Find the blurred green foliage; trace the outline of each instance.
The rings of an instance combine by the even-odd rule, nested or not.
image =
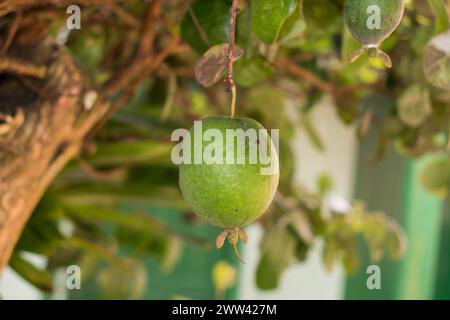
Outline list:
[[[244,55],[235,65],[235,79],[238,85],[238,113],[255,118],[268,128],[281,128],[281,181],[278,195],[269,211],[259,222],[265,231],[261,247],[261,258],[256,273],[256,282],[261,289],[275,289],[287,266],[308,259],[308,253],[317,238],[324,239],[323,263],[330,270],[337,261],[350,273],[358,268],[357,236],[365,238],[372,260],[379,261],[386,253],[393,258],[400,258],[405,250],[405,240],[400,227],[385,214],[368,210],[362,203],[349,201],[349,210],[344,212],[331,208],[326,201],[333,182],[325,175],[318,177],[317,190],[306,190],[294,182],[295,161],[291,143],[299,127],[304,128],[313,145],[319,150],[327,152],[308,114],[321,97],[331,93],[322,91],[305,79],[295,77],[291,72],[276,65],[277,60],[288,60],[336,88],[353,87],[344,94],[331,94],[338,114],[344,123],[353,124],[362,140],[372,129],[379,135],[379,144],[372,157],[374,161],[381,158],[386,147],[391,143],[405,156],[415,157],[431,152],[441,152],[443,157],[424,171],[422,183],[435,194],[447,197],[450,184],[449,168],[450,92],[429,82],[424,75],[425,49],[434,36],[448,29],[448,1],[408,1],[404,19],[398,30],[382,46],[393,58],[394,68],[390,71],[384,69],[379,61],[363,58],[351,65],[346,62],[348,54],[360,46],[345,28],[342,19],[343,0],[291,0],[275,1],[255,0],[240,2],[237,26],[237,45],[244,50]],[[183,11],[168,1],[164,13],[169,32],[178,34],[188,46],[182,53],[167,60],[161,70],[145,81],[131,101],[114,115],[89,144],[82,158],[70,164],[49,189],[26,228],[16,249],[11,266],[39,289],[52,290],[50,273],[69,264],[82,264],[84,272],[95,274],[100,287],[108,292],[107,298],[137,298],[147,289],[140,287],[146,275],[141,263],[144,256],[156,256],[160,261],[161,267],[168,271],[176,264],[186,242],[212,251],[205,239],[179,233],[149,212],[124,212],[119,205],[136,204],[177,208],[184,212],[186,226],[199,222],[183,201],[178,190],[178,171],[170,159],[171,148],[170,135],[175,128],[189,128],[194,120],[208,114],[227,113],[227,98],[220,83],[209,88],[202,88],[192,76],[195,64],[208,48],[228,42],[230,0],[196,0]],[[138,37],[138,30],[125,30],[118,17],[94,19],[102,14],[95,8],[83,11],[85,21],[90,21],[82,30],[71,33],[67,46],[85,69],[98,81],[104,81],[130,54],[129,43]],[[38,270],[20,258],[24,250],[49,257],[47,270]],[[141,17],[144,4],[132,0],[123,9],[137,19]],[[287,99],[295,102],[295,118],[287,112]],[[450,52],[436,48],[439,54],[450,61]],[[56,30],[65,24],[62,20],[53,22]],[[160,44],[164,45],[164,35],[161,30]],[[97,269],[104,264],[110,265],[109,269]]]

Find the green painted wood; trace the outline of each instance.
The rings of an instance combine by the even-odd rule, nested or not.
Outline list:
[[[439,199],[427,193],[418,182],[418,177],[423,167],[428,161],[432,159],[432,156],[427,156],[409,163],[408,169],[409,173],[406,181],[405,210],[403,222],[403,226],[408,238],[408,251],[406,256],[401,263],[396,298],[401,299],[432,299],[434,295],[434,291],[437,278],[437,268],[439,256],[440,238],[441,231],[442,205]]]
[[[393,217],[398,221],[402,220],[402,214],[405,210],[404,193],[404,182],[408,174],[408,169],[407,162],[402,158],[391,148],[389,148],[383,159],[376,164],[372,164],[369,160],[374,151],[377,142],[376,137],[371,136],[360,145],[358,153],[357,168],[354,197],[365,201],[368,207],[372,210],[380,210]],[[384,259],[378,264],[381,269],[381,290],[369,290],[366,283],[368,276],[366,272],[367,267],[371,264],[367,250],[367,247],[362,239],[359,242],[359,251],[362,255],[360,268],[355,274],[347,276],[345,295],[345,299],[395,299],[395,294],[396,280],[399,276],[399,264],[388,259]]]
[[[435,294],[434,298],[442,300],[450,300],[450,197],[443,206],[442,215],[441,240],[440,243],[440,252],[437,275],[437,280]]]
[[[182,254],[178,263],[171,272],[164,272],[160,267],[158,259],[153,257],[146,258],[144,262],[148,272],[147,288],[141,299],[216,299],[215,290],[212,278],[212,270],[214,265],[221,260],[225,260],[235,267],[239,274],[240,264],[230,246],[226,246],[221,250],[217,250],[214,245],[216,236],[221,230],[204,223],[195,223],[187,221],[183,218],[182,212],[178,209],[163,207],[148,207],[124,205],[119,209],[125,213],[137,209],[156,217],[168,225],[172,230],[180,232],[186,235],[193,235],[210,240],[212,245],[209,249],[203,249],[190,244],[183,244]],[[97,287],[94,278],[80,291],[69,292],[71,299],[98,299],[102,297]],[[235,287],[229,289],[225,294],[225,299],[237,299],[237,282]]]
[[[174,269],[169,273],[162,272],[156,259],[148,259],[147,264],[149,272],[149,289],[144,297],[146,299],[171,299],[179,297],[185,297],[191,299],[215,299],[215,290],[212,279],[212,270],[214,265],[221,260],[225,260],[231,264],[238,270],[240,266],[230,246],[226,246],[221,250],[217,250],[214,246],[216,236],[221,230],[204,223],[194,223],[185,221],[180,210],[168,208],[148,208],[151,213],[169,225],[172,229],[188,235],[195,235],[210,240],[211,244],[211,248],[207,249],[202,249],[186,243],[183,248],[182,256]],[[236,299],[237,288],[231,288],[226,294],[226,299]]]
[[[355,274],[347,277],[346,284],[345,298],[350,299],[433,299],[437,280],[437,272],[439,255],[441,228],[441,201],[427,194],[417,182],[417,177],[423,165],[430,159],[429,157],[419,160],[408,160],[398,155],[391,147],[381,162],[376,164],[371,164],[368,160],[376,145],[376,138],[372,136],[360,145],[359,151],[355,189],[355,198],[364,200],[370,209],[383,211],[401,223],[409,240],[409,246],[408,253],[402,261],[398,262],[392,261],[386,258],[378,264],[381,269],[381,290],[369,290],[366,285],[367,278],[366,269],[371,263],[362,241],[360,241],[360,252],[363,252],[360,270]]]

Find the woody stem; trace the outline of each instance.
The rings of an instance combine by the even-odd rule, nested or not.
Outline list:
[[[235,83],[233,77],[233,67],[235,56],[235,46],[236,22],[236,18],[238,11],[238,0],[233,0],[232,5],[230,12],[230,30],[229,35],[228,58],[228,68],[227,87],[230,92],[231,90],[231,117],[235,117],[236,113],[236,97],[237,95]]]

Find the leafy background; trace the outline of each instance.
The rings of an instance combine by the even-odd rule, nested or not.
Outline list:
[[[330,97],[342,122],[357,127],[356,133],[362,140],[372,131],[378,136],[378,145],[370,158],[376,164],[390,144],[404,157],[419,157],[427,153],[441,154],[422,174],[420,181],[431,193],[444,198],[449,196],[450,176],[449,135],[450,127],[450,62],[450,49],[439,45],[449,40],[448,0],[408,1],[404,19],[397,31],[381,47],[393,57],[394,69],[386,70],[379,61],[362,58],[353,64],[346,63],[349,53],[360,47],[344,26],[342,0],[241,0],[238,17],[236,44],[243,49],[243,55],[235,64],[235,77],[238,87],[238,113],[258,120],[267,128],[281,128],[281,179],[279,191],[271,208],[258,223],[265,229],[255,280],[260,289],[275,289],[287,267],[306,260],[314,239],[322,238],[324,242],[323,263],[329,270],[338,262],[351,274],[359,268],[358,238],[363,238],[374,263],[384,258],[400,259],[405,252],[406,240],[398,223],[384,213],[371,211],[361,201],[351,201],[350,212],[336,212],[326,206],[326,197],[334,184],[326,174],[318,177],[316,190],[307,190],[293,182],[295,166],[291,143],[298,127],[304,128],[316,149],[326,151],[309,113],[324,96]],[[198,220],[182,200],[178,187],[178,171],[171,161],[171,132],[177,128],[189,128],[194,120],[206,115],[228,113],[228,98],[220,82],[205,88],[195,80],[195,66],[205,51],[228,42],[230,0],[198,0],[189,2],[183,11],[177,3],[168,1],[165,9],[167,32],[180,36],[185,45],[180,53],[166,61],[154,76],[147,79],[127,105],[118,111],[89,144],[84,154],[69,165],[53,184],[35,211],[16,248],[10,266],[34,286],[46,292],[54,290],[54,274],[62,267],[75,264],[83,269],[83,286],[88,286],[94,298],[139,298],[152,289],[153,279],[181,269],[180,258],[198,249],[202,258],[217,254],[212,246],[211,227]],[[83,7],[83,29],[70,33],[66,46],[97,82],[104,81],[116,67],[126,59],[126,47],[129,39],[139,33],[126,32],[114,14],[98,20],[101,7]],[[236,279],[236,267],[223,261],[212,267],[216,296],[221,298]],[[131,1],[119,7],[138,20],[145,5],[142,1]],[[42,270],[29,263],[23,252],[31,252],[48,257],[48,266]],[[50,33],[57,37],[64,32],[65,21],[63,16],[53,22]],[[149,273],[145,263],[149,257],[154,261],[154,274]],[[216,68],[223,68],[216,50]],[[289,108],[287,101],[295,101],[295,109]],[[431,42],[438,35],[443,38]]]

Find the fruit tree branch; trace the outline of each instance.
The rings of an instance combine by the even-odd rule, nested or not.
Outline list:
[[[298,77],[310,83],[322,91],[329,94],[333,94],[336,90],[332,84],[320,78],[312,72],[308,70],[303,68],[297,64],[287,60],[283,59],[279,59],[275,60],[274,65],[286,71],[294,76]]]
[[[91,77],[80,68],[67,50],[44,37],[31,44],[13,40],[11,44],[7,43],[7,56],[0,57],[0,75],[9,74],[0,81],[0,272],[5,268],[24,227],[48,186],[69,161],[79,155],[88,136],[117,109],[117,100],[112,102],[112,94],[124,103],[125,92],[133,92],[147,77],[161,66],[166,58],[174,53],[179,46],[179,38],[167,39],[166,33],[158,31],[163,14],[161,8],[165,0],[154,0],[149,3],[149,9],[140,22],[141,33],[136,43],[135,55],[113,77],[110,86],[100,87],[92,83]],[[51,5],[55,7],[60,7],[69,3],[82,5],[97,4],[106,5],[120,1],[76,0],[67,1],[59,0],[0,0],[0,16],[19,10],[26,10],[35,6]],[[94,91],[96,98],[92,105],[86,106],[84,97]],[[13,35],[18,26],[13,26],[11,33]]]
[[[83,97],[94,89],[68,53],[48,39],[32,47],[13,47],[10,54],[27,52],[35,65],[45,65],[47,70],[45,77],[39,81],[40,96],[30,89],[17,77],[12,77],[0,84],[0,96],[2,100],[0,107],[0,113],[17,118],[18,114],[23,113],[23,118],[0,135],[0,146],[7,145],[17,151],[13,153],[0,148],[0,271],[6,266],[18,239],[31,214],[50,183],[69,161],[79,153],[84,136],[88,131],[108,109],[109,103],[100,97],[88,110],[83,104]],[[22,67],[15,67],[16,74],[27,70]]]
[[[39,66],[16,58],[4,57],[0,57],[0,72],[10,73],[17,74],[25,76],[29,76],[41,79],[45,78],[46,72],[46,66]]]
[[[233,0],[231,9],[230,10],[230,28],[229,35],[228,58],[228,66],[227,87],[228,91],[231,90],[232,97],[231,108],[231,117],[234,117],[236,113],[236,88],[235,83],[233,77],[233,66],[235,58],[235,45],[236,23],[236,17],[239,10],[237,6],[238,6],[238,0]]]

